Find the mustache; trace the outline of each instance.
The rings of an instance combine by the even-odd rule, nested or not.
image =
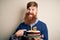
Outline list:
[[[26,13],[26,15],[35,15],[32,13]]]

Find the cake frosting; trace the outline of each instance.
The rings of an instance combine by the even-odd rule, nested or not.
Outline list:
[[[36,36],[40,36],[40,31],[39,30],[33,31],[35,30],[31,30],[27,31],[27,36],[32,37]]]
[[[41,32],[39,30],[35,31],[34,30],[30,30],[26,32]]]

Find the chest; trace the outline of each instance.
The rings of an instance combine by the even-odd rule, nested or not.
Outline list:
[[[30,30],[31,30],[31,26],[26,25],[25,27],[24,25],[22,29],[26,29],[27,31]],[[41,26],[37,25],[39,26],[35,25],[33,27],[32,25],[32,30],[35,26],[37,30],[41,31]]]

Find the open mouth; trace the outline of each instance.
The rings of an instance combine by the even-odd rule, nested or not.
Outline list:
[[[34,16],[30,14],[30,15],[27,16],[32,17]]]
[[[32,13],[27,13],[27,15],[35,15]]]

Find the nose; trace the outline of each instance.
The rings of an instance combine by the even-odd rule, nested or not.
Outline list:
[[[32,10],[28,11],[31,13],[32,13]]]

